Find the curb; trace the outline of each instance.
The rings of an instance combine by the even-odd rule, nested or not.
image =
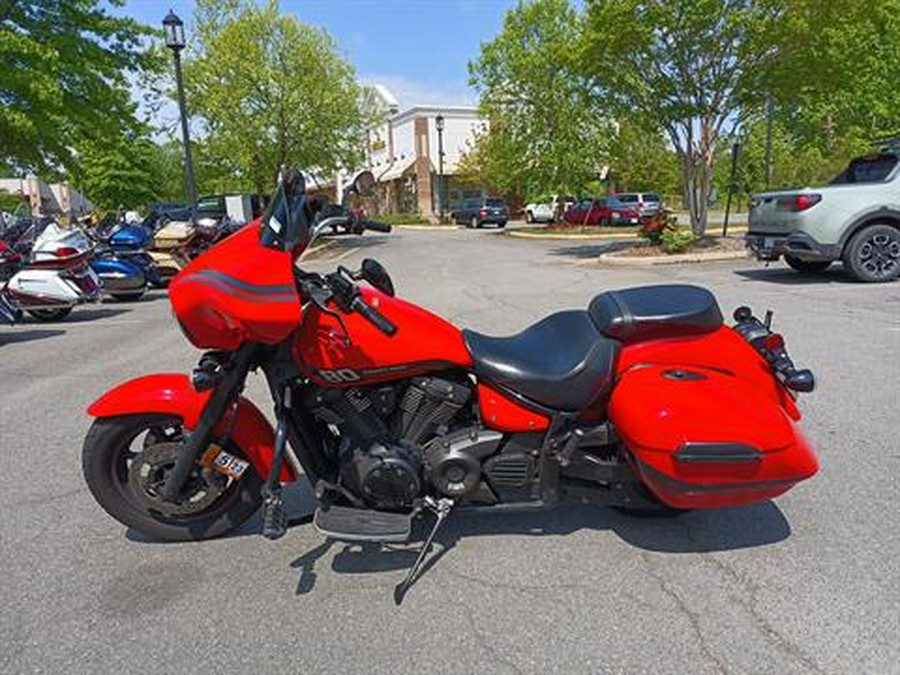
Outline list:
[[[531,232],[518,232],[514,230],[510,230],[506,234],[511,237],[526,239],[543,240],[611,240],[634,239],[639,238],[639,234],[634,232],[611,233],[599,234],[589,234],[577,233],[567,234],[563,233],[543,234]],[[729,234],[745,234],[748,230],[745,228],[729,228]],[[668,258],[672,256],[665,256]]]
[[[630,257],[618,256],[613,253],[602,254],[597,258],[600,263],[622,266],[632,266],[636,267],[685,263],[700,263],[743,259],[750,257],[749,251],[729,251],[725,252],[677,254],[662,256]]]
[[[417,230],[426,231],[445,230],[443,231],[462,229],[462,226],[452,225],[411,225],[394,225],[393,227],[397,229],[408,230]]]

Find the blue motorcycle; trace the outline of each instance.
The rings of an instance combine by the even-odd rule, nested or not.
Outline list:
[[[121,259],[126,260],[139,267],[144,273],[147,282],[155,288],[161,288],[166,285],[159,273],[156,265],[153,259],[146,251],[152,242],[153,234],[149,229],[140,224],[126,224],[116,229],[106,238],[104,242],[111,252]]]

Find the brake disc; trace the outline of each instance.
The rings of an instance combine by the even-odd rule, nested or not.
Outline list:
[[[128,467],[128,484],[134,496],[145,506],[169,516],[185,516],[197,513],[207,508],[219,498],[228,486],[228,478],[208,469],[199,467],[193,469],[184,486],[179,501],[171,502],[163,500],[160,495],[166,479],[173,468],[177,458],[183,447],[183,442],[153,442],[144,446]]]

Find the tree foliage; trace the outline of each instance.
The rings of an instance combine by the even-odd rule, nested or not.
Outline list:
[[[117,137],[137,127],[136,108],[129,91],[129,77],[146,68],[154,68],[158,65],[145,49],[144,40],[152,31],[131,19],[112,16],[99,0],[0,0],[0,126],[0,164],[7,164],[20,172],[29,171],[43,172],[76,165],[77,155],[72,149],[106,138]],[[120,5],[120,0],[110,0],[106,4]]]
[[[820,161],[830,166],[847,160],[841,155],[860,147],[860,139],[898,130],[899,93],[894,85],[900,72],[900,1],[874,0],[863,3],[853,0],[741,0],[593,0],[588,3],[588,27],[584,38],[583,61],[585,70],[593,74],[596,90],[616,112],[643,117],[647,124],[665,130],[680,157],[685,194],[695,232],[703,233],[717,156],[727,157],[719,142],[733,136],[747,124],[751,185],[757,185],[753,172],[753,153],[760,151],[758,125],[770,101],[786,144],[809,161]]]
[[[521,195],[558,192],[579,192],[589,181],[597,179],[604,164],[612,129],[611,119],[597,106],[587,78],[581,71],[572,44],[581,29],[582,17],[566,0],[535,0],[520,4],[506,15],[502,32],[492,41],[482,45],[480,57],[469,65],[470,83],[479,91],[481,113],[489,122],[489,129],[479,136],[468,165],[478,170],[489,185]]]
[[[298,18],[280,13],[276,1],[260,8],[251,2],[199,0],[197,14],[197,49],[189,56],[185,73],[190,113],[202,119],[205,132],[203,143],[207,161],[219,164],[223,175],[249,182],[261,193],[272,184],[282,164],[325,173],[344,167],[353,168],[361,161],[364,144],[364,121],[361,109],[361,94],[352,66],[341,58],[331,37],[324,31],[299,22]]]

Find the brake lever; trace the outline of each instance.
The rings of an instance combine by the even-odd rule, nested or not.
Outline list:
[[[352,345],[352,341],[350,337],[349,331],[340,313],[328,307],[328,302],[332,299],[333,293],[331,289],[326,286],[322,286],[314,284],[307,284],[307,291],[312,302],[324,313],[334,317],[342,329],[344,342],[348,346]]]

